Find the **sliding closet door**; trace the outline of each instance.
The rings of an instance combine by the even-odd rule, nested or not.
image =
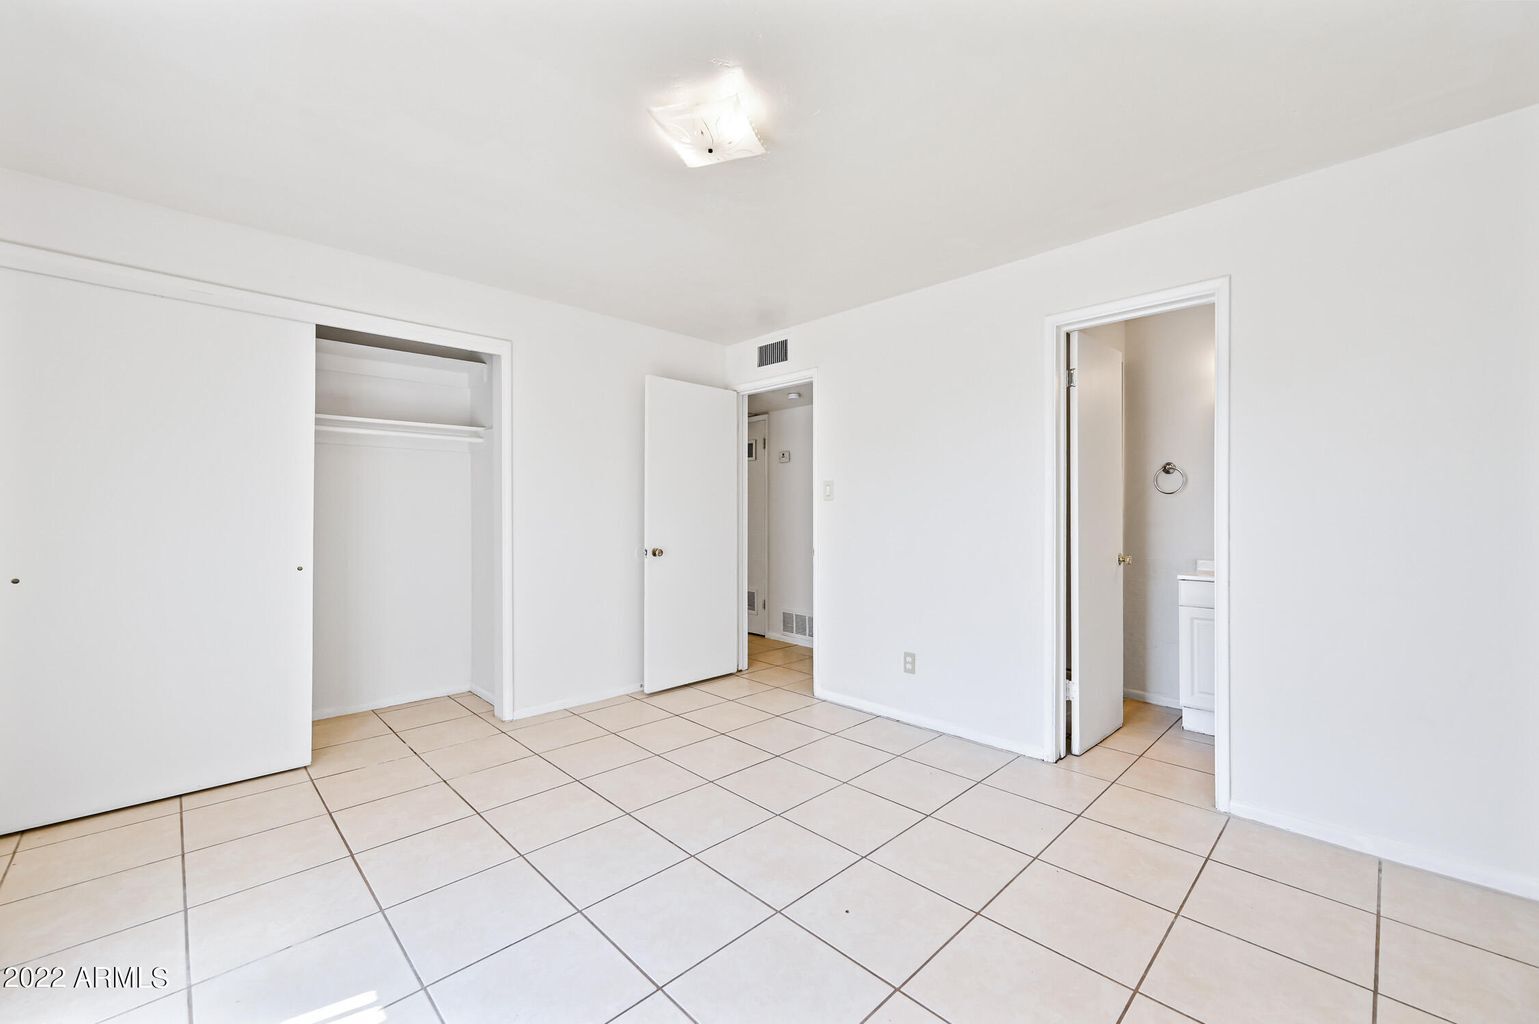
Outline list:
[[[0,799],[0,834],[302,765],[309,761],[314,328],[299,324],[31,274],[0,269]]]

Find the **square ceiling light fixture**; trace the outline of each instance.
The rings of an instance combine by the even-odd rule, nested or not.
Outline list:
[[[765,149],[749,118],[741,94],[733,93],[713,99],[650,108],[651,115],[669,143],[688,168],[700,167],[765,154]]]

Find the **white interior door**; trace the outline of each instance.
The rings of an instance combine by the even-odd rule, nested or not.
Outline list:
[[[1072,753],[1081,754],[1121,727],[1123,716],[1123,573],[1120,561],[1124,534],[1124,353],[1092,332],[1073,332],[1070,337],[1070,362],[1076,383],[1069,389],[1070,543],[1070,672],[1078,693],[1072,704]]]
[[[747,419],[746,468],[746,520],[747,632],[764,635],[769,626],[767,607],[769,519],[768,460],[767,453],[768,415],[757,415]]]
[[[645,380],[644,499],[644,690],[649,693],[736,671],[738,663],[741,589],[738,545],[739,449],[740,397],[733,391],[650,376]]]
[[[313,326],[9,270],[0,270],[0,667],[0,834],[300,766],[310,761],[311,571],[314,375]]]

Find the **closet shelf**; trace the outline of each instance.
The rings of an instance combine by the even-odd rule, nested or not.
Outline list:
[[[473,425],[397,420],[330,414],[315,414],[316,432],[443,439],[456,439],[473,443],[483,442],[488,428]]]

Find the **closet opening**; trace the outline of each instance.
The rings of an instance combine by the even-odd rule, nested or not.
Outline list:
[[[1056,484],[1052,514],[1055,575],[1050,618],[1052,657],[1049,751],[1074,760],[1081,770],[1135,790],[1207,808],[1228,808],[1227,478],[1227,281],[1216,281],[1048,319],[1057,393],[1052,432]]]
[[[316,328],[313,716],[318,719],[448,695],[473,694],[504,719],[512,714],[505,519],[506,465],[502,353],[454,348],[321,325]]]
[[[763,681],[778,685],[790,681],[811,683],[814,664],[814,516],[817,498],[814,476],[814,382],[809,379],[776,384],[747,393],[743,396],[743,602],[741,670],[768,674]],[[803,673],[808,679],[796,679],[791,673]]]

